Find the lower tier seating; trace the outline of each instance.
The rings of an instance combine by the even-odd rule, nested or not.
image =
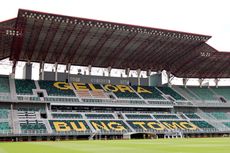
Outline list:
[[[105,132],[125,132],[130,131],[129,127],[121,120],[90,120],[90,123],[92,126],[96,131]]]
[[[160,121],[160,122],[153,120],[152,121],[148,120],[128,120],[127,122],[135,131],[140,132],[148,130],[149,131],[157,131],[180,130],[190,130],[195,131],[193,130],[198,130],[198,127],[191,123],[186,121]]]
[[[224,122],[223,124],[230,128],[230,122]]]
[[[28,120],[24,122],[22,120],[20,124],[20,125],[22,133],[46,133],[47,131],[46,132],[46,128],[45,124],[40,121],[35,120],[31,121],[32,120]]]
[[[1,108],[0,109],[0,119],[7,119],[9,114],[9,109]]]
[[[216,129],[214,127],[205,121],[191,121],[191,123],[195,124],[197,126],[202,129]]]
[[[88,125],[85,120],[49,120],[49,123],[54,133],[70,133],[87,132],[91,132],[91,131]]]
[[[8,122],[0,122],[0,133],[5,133],[10,132],[11,128]]]

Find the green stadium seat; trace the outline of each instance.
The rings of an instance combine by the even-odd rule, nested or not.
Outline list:
[[[0,133],[9,133],[11,130],[11,128],[8,122],[0,122]]]
[[[139,86],[140,87],[149,91],[153,93],[141,92],[138,94],[140,95],[145,99],[161,100],[165,100],[165,98],[161,96],[161,92],[158,91],[155,87],[149,86]],[[137,86],[132,86],[132,87],[136,92],[138,88],[138,86]]]
[[[56,82],[54,81],[45,81],[42,80],[38,81],[38,82],[41,89],[45,89],[47,92],[48,96],[64,96],[71,97],[75,97],[75,95],[72,89],[63,90],[56,88],[53,84]]]
[[[190,119],[201,119],[197,114],[193,113],[185,113],[186,116]]]
[[[99,114],[85,114],[85,116],[89,119],[114,119],[114,116],[111,114],[101,114],[97,113]]]
[[[171,88],[169,87],[156,87],[164,93],[164,94],[169,95],[175,99],[175,100],[182,101],[186,101],[186,99],[178,93]]]
[[[82,119],[83,118],[81,114],[76,114],[78,113],[73,114],[69,113],[54,113],[52,114],[53,118],[58,119],[72,119],[70,118],[78,119]]]
[[[26,123],[20,123],[20,125],[22,133],[46,133],[47,131],[45,124],[37,121],[26,121]]]
[[[171,114],[163,114],[165,115],[161,114],[156,114],[158,115],[153,115],[155,118],[160,120],[163,119],[179,119],[178,116]]]
[[[224,112],[210,112],[212,113],[208,113],[218,120],[230,120],[230,116],[229,116]]]
[[[4,108],[0,108],[0,119],[7,119],[9,114],[9,109]]]
[[[197,95],[200,99],[208,102],[214,102],[218,100],[213,96],[215,96],[213,92],[206,87],[201,87],[203,88],[197,87],[188,87],[191,91]]]
[[[86,131],[90,132],[91,130],[89,126],[88,125],[85,120],[49,120],[50,127],[51,127],[54,133],[73,133],[88,132]],[[55,128],[55,123],[58,123],[59,124],[58,129],[56,126]],[[77,130],[74,128],[79,128],[79,131],[75,131]],[[85,131],[84,129],[85,127]]]
[[[0,93],[10,93],[9,79],[9,77],[3,76],[1,76],[0,79]]]
[[[31,95],[33,94],[32,89],[36,89],[36,87],[34,81],[35,80],[15,80],[16,92],[18,95]]]
[[[230,87],[217,87],[219,88],[212,87],[214,88],[210,88],[218,95],[223,96],[226,100],[230,101]]]
[[[125,116],[129,119],[153,119],[150,115],[146,114],[125,114]]]
[[[192,121],[190,122],[202,129],[216,129],[214,127],[205,121]]]
[[[230,122],[223,122],[223,124],[230,128]]]

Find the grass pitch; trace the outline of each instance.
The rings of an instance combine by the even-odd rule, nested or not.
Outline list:
[[[230,153],[230,138],[191,138],[189,139],[175,139],[141,140],[112,140],[104,141],[106,140],[92,141],[67,141],[51,142],[53,141],[45,142],[0,142],[0,153]]]

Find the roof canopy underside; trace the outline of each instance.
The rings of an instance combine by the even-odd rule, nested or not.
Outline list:
[[[218,78],[230,77],[230,57],[229,53],[221,53],[205,43],[211,36],[202,35],[166,30],[116,23],[64,16],[38,12],[25,10],[19,10],[18,17],[12,21],[7,21],[0,23],[0,59],[9,56],[11,60],[20,61],[24,61],[54,63],[66,64],[70,63],[75,65],[86,66],[104,67],[137,69],[158,71],[161,70],[166,70],[178,77]],[[11,26],[14,22],[14,27]],[[6,22],[10,25],[7,26]]]

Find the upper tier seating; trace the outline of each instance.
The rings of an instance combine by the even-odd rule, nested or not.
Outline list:
[[[55,81],[40,81],[42,80],[38,81],[39,85],[41,89],[45,89],[47,92],[48,96],[67,96],[74,97],[75,95],[72,89],[60,89],[55,87],[54,85]]]
[[[140,87],[148,91],[144,92],[138,92],[139,94],[140,95],[145,99],[161,100],[165,100],[164,97],[162,97],[160,92],[154,87],[150,86],[139,86]],[[138,86],[132,86],[133,89],[137,91],[138,87]],[[150,92],[152,93],[149,93]]]
[[[16,92],[17,94],[22,95],[31,95],[33,94],[32,89],[36,89],[36,88],[35,84],[33,80],[15,80]]]
[[[202,129],[216,129],[214,127],[205,121],[192,121],[190,122]]]
[[[140,98],[136,93],[132,92],[123,92],[117,91],[119,92],[114,92],[114,94],[118,97],[116,98],[125,99],[140,99]]]
[[[85,116],[89,119],[114,119],[114,116],[111,114],[101,114],[97,113],[99,114],[85,114]]]
[[[166,115],[160,114],[156,114],[158,115],[152,115],[157,119],[179,119],[178,116],[171,114],[164,114]]]
[[[46,133],[47,131],[46,132],[46,127],[44,123],[41,122],[43,121],[32,120],[28,120],[26,121],[21,121],[20,126],[23,134],[24,133]]]
[[[226,100],[230,101],[230,87],[219,87],[217,88],[210,88],[218,95],[223,96]]]
[[[210,112],[212,113],[208,113],[218,120],[230,120],[230,116],[229,116],[224,112]]]
[[[214,93],[206,87],[201,87],[203,88],[197,87],[189,87],[190,90],[194,93],[202,100],[210,102],[218,100],[214,97]]]
[[[9,79],[8,77],[2,76],[0,78],[0,93],[9,93],[10,92]]]
[[[125,114],[125,116],[129,119],[153,119],[150,115],[146,114]]]
[[[0,133],[3,133],[10,132],[11,128],[8,122],[0,122]]]
[[[82,119],[83,118],[81,114],[78,114],[74,113],[76,114],[70,113],[54,113],[52,114],[53,118],[57,119],[55,118],[59,119],[57,118],[64,119],[73,119],[71,118],[76,119]]]
[[[169,95],[175,99],[175,100],[182,101],[186,101],[186,99],[178,93],[171,88],[169,87],[156,87],[161,90],[164,94]]]
[[[193,113],[185,113],[186,116],[190,119],[201,119],[197,114]]]

